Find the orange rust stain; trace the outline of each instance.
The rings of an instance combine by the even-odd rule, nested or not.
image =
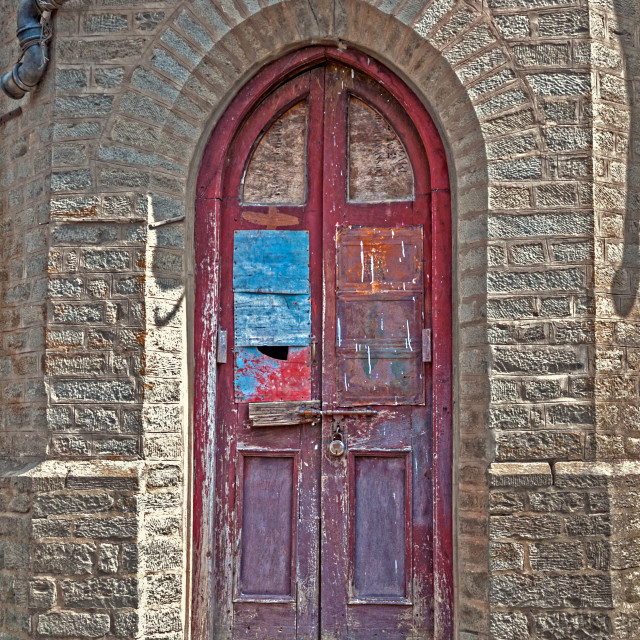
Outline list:
[[[89,207],[83,207],[76,209],[59,210],[55,210],[51,213],[57,217],[96,217],[100,214],[98,214],[97,206],[93,205]]]

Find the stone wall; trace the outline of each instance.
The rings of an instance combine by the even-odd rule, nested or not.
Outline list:
[[[445,0],[290,0],[286,2],[214,1],[71,0],[56,15],[51,68],[39,90],[16,104],[0,96],[0,115],[21,104],[23,115],[0,126],[0,452],[5,461],[2,508],[4,633],[14,637],[81,635],[79,631],[128,637],[180,634],[188,627],[188,481],[190,470],[191,319],[187,313],[193,291],[192,236],[197,169],[212,126],[237,90],[263,65],[288,50],[314,42],[355,46],[376,56],[412,85],[436,121],[448,152],[454,212],[455,463],[456,621],[458,639],[514,640],[583,637],[633,639],[638,623],[636,500],[640,451],[639,227],[640,1],[490,0],[486,3]],[[17,1],[0,1],[0,67],[7,70],[18,56],[13,34]],[[152,539],[160,546],[135,568],[125,558],[127,548],[143,557]],[[187,221],[148,231],[147,223],[185,214]],[[120,473],[133,479],[127,490],[107,484]],[[97,478],[95,487],[74,483],[75,476]],[[82,523],[113,521],[110,532]],[[116,522],[131,527],[130,537],[118,537]],[[82,574],[67,570],[83,557]],[[89,592],[94,602],[73,595]],[[166,605],[171,614],[153,616]]]

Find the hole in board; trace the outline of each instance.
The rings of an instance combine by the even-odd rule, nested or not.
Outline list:
[[[288,360],[289,350],[289,346],[259,346],[257,348],[259,352],[268,357],[275,359],[284,361]]]

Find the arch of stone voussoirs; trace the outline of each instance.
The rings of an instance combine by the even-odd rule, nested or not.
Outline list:
[[[507,120],[512,113],[515,126],[537,128],[534,120],[518,121],[517,113],[535,113],[528,90],[511,62],[508,46],[501,40],[489,14],[460,2],[437,0],[419,7],[413,2],[386,3],[384,12],[366,1],[323,2],[300,0],[276,3],[253,12],[248,1],[243,15],[232,4],[198,1],[177,4],[169,23],[154,41],[124,86],[104,142],[109,145],[118,122],[144,123],[155,132],[156,147],[172,149],[178,171],[172,172],[175,216],[186,212],[185,252],[190,254],[199,163],[212,129],[236,93],[262,66],[286,53],[312,43],[351,47],[371,54],[411,87],[433,118],[445,146],[452,197],[453,246],[454,430],[454,551],[456,575],[475,576],[480,583],[487,575],[486,486],[485,472],[489,456],[468,445],[489,404],[486,376],[486,241],[490,191],[500,178],[493,168],[491,148],[513,133]],[[467,631],[483,634],[489,630],[486,600],[458,587],[455,592],[457,634]],[[193,631],[197,639],[208,634],[208,618],[194,610]],[[205,576],[195,576],[191,591],[206,598],[211,586]],[[206,553],[206,538],[194,541],[193,554]],[[185,272],[186,296],[193,295],[192,283]],[[145,151],[145,143],[131,142],[135,149]],[[188,334],[194,318],[185,318]],[[175,184],[179,185],[183,195],[176,198]]]

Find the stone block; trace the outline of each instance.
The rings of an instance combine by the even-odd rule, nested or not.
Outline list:
[[[541,640],[555,640],[559,638],[572,638],[583,637],[590,640],[607,640],[611,637],[611,628],[609,616],[603,613],[596,614],[576,612],[570,613],[564,612],[538,614],[534,616],[537,633],[537,637]]]
[[[102,402],[131,402],[135,399],[134,382],[127,380],[108,380],[104,381],[59,381],[52,384],[53,397],[58,401],[63,400],[80,400]]]
[[[529,494],[529,502],[531,510],[535,512],[558,512],[562,513],[583,512],[586,510],[586,497],[584,493],[568,492],[533,492]]]
[[[150,469],[148,474],[147,485],[152,488],[156,488],[173,487],[178,486],[182,478],[182,472],[179,466],[172,465],[163,465]]]
[[[62,612],[60,613],[52,613],[38,616],[37,630],[39,634],[46,636],[67,637],[95,638],[103,636],[109,632],[110,626],[110,618],[108,614],[94,613],[84,613]]]
[[[576,515],[565,518],[565,528],[569,536],[585,536],[600,535],[609,536],[612,532],[612,525],[609,515],[604,514],[602,515]]]
[[[97,518],[85,518],[77,520],[75,531],[78,538],[100,539],[107,538],[124,539],[137,537],[138,533],[138,522],[137,518],[114,517]]]
[[[110,578],[103,577],[77,581],[65,580],[60,584],[66,606],[75,608],[92,609],[115,609],[138,606],[139,599],[138,590],[138,580],[134,578]]]
[[[567,64],[569,57],[569,47],[565,44],[558,44],[545,43],[541,44],[525,44],[513,46],[512,50],[515,58],[518,64],[525,67],[532,66],[563,66]]]
[[[525,614],[518,612],[511,612],[493,611],[490,617],[490,631],[492,640],[527,640],[531,637],[528,626],[527,618]]]
[[[165,573],[156,575],[150,575],[145,578],[147,597],[147,602],[152,606],[172,604],[180,602],[182,595],[182,577],[178,574],[172,574]]]
[[[489,495],[489,513],[496,515],[505,515],[520,512],[525,510],[526,494],[518,492],[492,491]]]
[[[536,543],[529,545],[529,559],[531,566],[534,571],[552,572],[561,571],[574,571],[583,568],[583,550],[581,544],[572,542],[567,543],[561,542],[555,542],[553,543]]]
[[[523,570],[524,566],[524,548],[522,544],[514,543],[504,543],[490,542],[490,554],[489,565],[491,571],[512,570]]]
[[[95,545],[91,543],[82,544],[76,543],[43,543],[34,545],[34,552],[33,569],[38,572],[70,575],[92,573],[96,549]]]
[[[593,575],[548,575],[543,576],[517,575],[494,575],[490,583],[490,602],[495,605],[510,607],[534,607],[538,609],[563,608],[583,609],[600,608],[610,609],[613,605],[611,582],[609,576]]]
[[[526,349],[507,346],[503,347],[494,347],[494,366],[496,371],[501,373],[538,375],[564,373],[572,373],[585,370],[585,365],[575,351],[560,348],[552,349]]]
[[[110,495],[105,493],[99,494],[83,494],[68,493],[64,494],[41,494],[34,496],[33,505],[33,511],[34,517],[41,518],[58,515],[100,513],[108,510],[113,506],[114,500]]]
[[[585,73],[559,72],[547,73],[528,74],[526,78],[535,94],[545,96],[576,95],[587,95],[591,90],[591,79],[589,75]]]
[[[56,587],[55,583],[52,579],[44,578],[34,578],[29,581],[29,609],[46,610],[50,609],[54,606],[56,598]]]
[[[495,442],[496,460],[571,459],[582,459],[583,453],[582,435],[577,433],[550,431],[538,431],[534,432],[512,432],[495,434]]]
[[[525,462],[521,463],[494,463],[489,466],[489,483],[492,488],[500,488],[539,487],[552,485],[553,481],[550,465],[545,462]]]
[[[123,67],[116,67],[114,68],[96,68],[94,71],[94,78],[96,85],[105,89],[112,89],[120,86],[124,78],[125,68]]]
[[[492,540],[501,539],[517,539],[542,540],[555,537],[559,535],[561,531],[561,519],[555,516],[521,515],[508,515],[502,516],[494,515],[489,517],[489,535]]]
[[[34,539],[53,538],[67,538],[71,536],[71,521],[67,520],[35,519],[32,520],[32,534]]]
[[[84,17],[84,30],[89,33],[116,32],[128,29],[128,20],[126,14],[103,13],[105,14],[91,14]]]
[[[55,192],[81,190],[91,186],[91,172],[87,169],[74,170],[53,172],[51,178],[51,190]]]
[[[571,10],[559,11],[552,13],[544,13],[538,16],[538,32],[543,37],[548,36],[555,37],[565,35],[569,36],[574,35],[587,35],[589,31],[589,14],[587,10],[572,9]]]

